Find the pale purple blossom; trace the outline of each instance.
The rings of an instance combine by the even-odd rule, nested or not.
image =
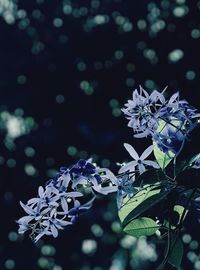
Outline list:
[[[79,214],[87,210],[91,207],[95,197],[95,192],[97,192],[106,195],[112,192],[117,192],[118,186],[109,178],[112,173],[107,169],[102,169],[93,165],[90,161],[80,160],[75,164],[67,168],[62,168],[55,178],[47,182],[47,183],[44,189],[41,185],[38,189],[38,196],[28,200],[27,204],[20,202],[21,205],[27,215],[18,220],[19,228],[18,232],[22,234],[27,231],[31,231],[31,236],[35,242],[45,235],[53,235],[53,237],[57,237],[59,229],[63,229],[65,226],[73,224],[76,219],[78,218]],[[92,198],[88,201],[80,191],[86,188],[90,190]],[[76,212],[76,215],[72,214]]]
[[[165,90],[165,88],[162,93],[157,92],[159,91],[154,90],[150,96],[140,85],[140,90],[139,93],[137,89],[133,91],[132,98],[132,99],[127,101],[129,102],[125,104],[125,108],[123,109],[122,110],[129,121],[128,126],[132,128],[133,128],[134,134],[135,132],[134,137],[142,138],[152,134],[157,128],[159,123],[158,124],[158,119],[157,115],[159,111],[159,110],[163,105],[165,102],[165,98],[163,94]]]
[[[178,92],[174,94],[167,100],[165,99],[164,94],[165,88],[162,93],[157,92],[159,91],[154,90],[150,96],[141,86],[140,91],[134,90],[133,93],[132,100],[128,100],[128,102],[122,110],[129,121],[128,126],[133,128],[134,133],[134,137],[141,138],[151,136],[153,140],[157,143],[158,147],[164,152],[173,151],[174,154],[178,155],[183,147],[185,140],[187,140],[190,132],[199,124],[197,120],[200,116],[197,112],[197,109],[192,106],[185,100],[180,100],[179,94]],[[160,125],[164,123],[166,124],[164,129],[160,130]]]
[[[133,172],[135,171],[135,167],[138,169],[140,174],[141,174],[146,171],[145,165],[150,166],[155,168],[159,168],[159,166],[157,163],[157,162],[150,160],[146,160],[147,157],[152,153],[153,149],[153,145],[149,146],[142,154],[140,157],[137,152],[135,150],[130,144],[126,143],[124,143],[124,146],[130,155],[134,160],[129,162],[125,165],[120,168],[119,173],[123,173],[127,171],[129,172]]]

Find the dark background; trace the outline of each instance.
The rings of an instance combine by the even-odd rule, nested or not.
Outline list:
[[[60,166],[66,166],[81,158],[88,158],[92,156],[99,165],[113,168],[115,164],[129,158],[123,148],[123,142],[128,142],[136,146],[140,153],[144,150],[143,142],[133,139],[131,129],[127,128],[127,122],[119,110],[131,95],[133,90],[141,85],[150,92],[154,89],[161,90],[168,85],[168,95],[177,91],[195,107],[199,108],[200,20],[200,1],[191,0],[163,1],[103,0],[67,1],[23,0],[15,1],[0,1],[0,157],[1,192],[0,203],[1,216],[0,227],[0,269],[51,269],[55,270],[70,269],[96,270],[105,269],[155,269],[154,263],[143,263],[137,268],[130,265],[131,257],[129,249],[122,249],[119,243],[123,236],[118,230],[116,208],[112,197],[98,200],[91,212],[87,214],[73,227],[68,228],[60,234],[58,239],[45,239],[36,246],[27,237],[23,238],[16,235],[17,227],[16,221],[23,213],[19,205],[20,200],[25,201],[36,195],[38,185],[43,185],[48,178],[52,177]],[[95,239],[98,243],[98,250],[89,256],[80,249],[84,239]],[[124,265],[110,268],[117,251],[121,252]],[[10,133],[13,129],[12,118],[21,123],[21,132],[15,136]],[[104,234],[97,238],[91,230],[92,224],[100,224]],[[186,255],[183,269],[193,269]],[[194,269],[200,269],[197,262]]]

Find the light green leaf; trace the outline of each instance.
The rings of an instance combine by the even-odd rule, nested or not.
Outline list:
[[[162,151],[161,151],[159,147],[158,147],[156,142],[153,142],[154,148],[154,155],[156,159],[157,162],[162,170],[164,170],[165,167],[172,161],[175,156],[175,154],[171,151],[167,151],[169,152],[165,153]]]
[[[184,220],[188,212],[188,210],[187,210],[185,211],[185,209],[183,206],[179,205],[175,205],[174,207],[174,211],[178,213],[179,215],[179,219],[178,224],[179,224],[181,219]],[[184,215],[184,217],[182,217],[183,213],[185,214]],[[184,212],[186,213],[183,212],[186,211]]]
[[[149,185],[145,185],[147,186],[145,187],[138,192],[132,197],[130,198],[127,196],[124,198],[122,207],[121,208],[118,213],[120,219],[122,223],[124,220],[131,212],[132,211],[144,201],[148,198],[160,192],[160,190],[158,187],[156,190],[154,186],[154,188]]]
[[[123,201],[124,204],[121,208],[118,213],[120,219],[122,223],[122,227],[124,227],[130,222],[134,219],[136,218],[162,200],[170,193],[172,189],[168,190],[161,190],[159,184],[158,186],[153,188],[152,186],[148,185],[137,193],[131,198],[126,197]]]
[[[124,232],[128,234],[136,237],[145,236],[149,236],[154,234],[160,227],[155,221],[150,218],[144,217],[142,217],[131,221],[124,229]]]
[[[180,269],[180,267],[182,260],[184,248],[181,239],[178,239],[176,242],[175,246],[174,247],[168,260],[168,263],[175,267],[176,269]],[[173,246],[173,241],[172,244]]]

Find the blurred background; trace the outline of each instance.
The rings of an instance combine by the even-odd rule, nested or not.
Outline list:
[[[155,269],[159,262],[162,250],[146,238],[137,239],[121,234],[114,195],[102,198],[96,201],[93,209],[79,219],[78,223],[63,230],[57,239],[46,238],[34,245],[28,237],[18,236],[16,220],[24,214],[19,204],[20,199],[24,202],[36,195],[38,185],[43,185],[47,180],[55,175],[59,167],[69,165],[81,158],[86,159],[90,157],[101,167],[116,168],[115,163],[130,159],[123,147],[124,141],[133,144],[140,153],[145,149],[144,143],[133,138],[132,130],[127,127],[127,123],[120,110],[131,95],[133,90],[141,85],[150,92],[154,89],[161,90],[168,86],[168,95],[180,90],[181,97],[187,99],[194,107],[200,108],[199,96],[200,26],[200,1],[190,0],[135,1],[131,0],[61,0],[57,1],[37,0],[0,0],[0,175],[1,179],[0,198],[1,219],[0,224],[0,269],[35,270],[41,269],[62,270],[96,270]],[[185,232],[183,239],[186,249],[184,258],[183,269],[200,269],[199,242],[195,234],[200,229],[196,225],[193,236]]]

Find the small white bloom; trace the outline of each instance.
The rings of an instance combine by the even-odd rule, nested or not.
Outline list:
[[[151,166],[155,168],[159,168],[159,165],[154,161],[148,160],[144,160],[152,153],[153,149],[153,145],[150,146],[143,152],[141,156],[139,156],[137,152],[135,150],[130,144],[126,143],[124,143],[124,146],[130,155],[134,160],[121,167],[121,168],[119,171],[119,173],[123,173],[127,171],[135,172],[135,167],[139,168],[138,169],[140,174],[141,174],[146,171],[145,166],[146,165]]]

